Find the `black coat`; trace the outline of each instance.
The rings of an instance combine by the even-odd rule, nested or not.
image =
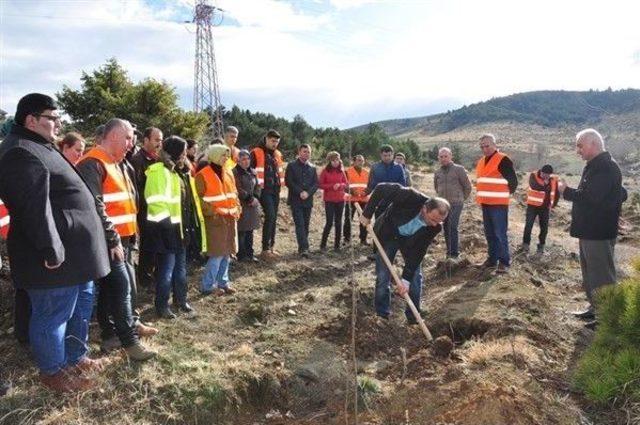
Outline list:
[[[375,220],[374,231],[384,248],[392,241],[396,241],[399,245],[399,249],[405,261],[401,278],[411,281],[416,271],[424,257],[431,242],[442,229],[442,225],[423,227],[414,234],[409,236],[400,235],[398,228],[415,218],[420,212],[425,202],[429,200],[427,196],[411,188],[404,187],[396,183],[379,183],[372,193],[369,201],[365,207],[363,215],[370,219],[379,205],[388,205],[384,213]]]
[[[567,187],[563,193],[564,199],[573,202],[572,209],[572,220],[570,228],[570,235],[577,238],[589,240],[607,240],[616,238],[618,231],[618,221],[620,216],[622,204],[627,198],[627,192],[622,186],[622,178],[620,169],[609,153],[605,151],[586,163],[577,189]]]
[[[5,203],[11,216],[11,224],[7,242],[12,278],[17,288],[46,288],[70,286],[101,278],[109,273],[110,267],[105,235],[94,197],[82,177],[55,147],[43,137],[21,126],[14,125],[10,134],[0,145],[0,197]],[[50,270],[44,267],[45,260],[50,264],[62,264],[59,268]]]
[[[318,189],[318,175],[315,167],[308,162],[304,164],[297,159],[288,164],[285,173],[285,183],[288,189],[288,203],[292,206],[300,206],[310,208],[313,206],[313,197]],[[304,191],[308,192],[309,196],[305,201],[300,198],[300,193]]]
[[[259,185],[255,171],[250,168],[246,170],[237,164],[233,169],[234,177],[239,199],[242,209],[241,216],[237,223],[237,231],[239,232],[256,230],[261,227],[260,205],[254,206],[251,205],[254,199],[260,199],[261,189]]]

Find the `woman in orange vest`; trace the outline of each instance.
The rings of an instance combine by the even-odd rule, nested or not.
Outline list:
[[[346,174],[349,186],[349,192],[346,197],[347,203],[347,207],[345,212],[344,231],[344,240],[346,244],[350,243],[351,235],[351,222],[355,214],[355,208],[354,204],[358,203],[363,210],[370,196],[366,194],[366,190],[369,177],[369,170],[364,168],[365,160],[362,154],[353,156],[353,165],[346,170]],[[361,223],[359,226],[359,237],[361,245],[368,245],[366,240],[367,236],[367,232],[366,228]]]
[[[237,222],[241,214],[241,210],[233,174],[225,165],[230,155],[230,150],[227,145],[210,145],[208,152],[209,164],[198,172],[195,179],[196,190],[200,199],[205,223],[208,260],[201,283],[201,291],[204,296],[213,293],[218,296],[235,293],[235,289],[229,287],[229,272],[230,257],[237,252]]]
[[[557,189],[558,178],[552,175],[554,170],[551,165],[547,164],[537,171],[530,174],[526,203],[527,203],[526,218],[522,244],[518,251],[523,252],[528,254],[531,240],[532,229],[537,216],[540,224],[539,242],[536,254],[541,255],[544,253],[544,248],[548,231],[549,215],[551,209],[557,205],[559,198],[559,193]]]

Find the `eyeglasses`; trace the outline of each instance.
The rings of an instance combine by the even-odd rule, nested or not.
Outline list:
[[[59,116],[49,115],[41,114],[37,114],[34,116],[41,117],[47,119],[56,123],[61,123],[61,117]]]

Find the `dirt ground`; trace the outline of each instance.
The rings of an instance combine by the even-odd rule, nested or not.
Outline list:
[[[460,237],[464,260],[452,268],[444,265],[444,240],[440,234],[423,263],[424,281],[422,304],[427,324],[434,336],[446,336],[454,342],[450,356],[438,356],[416,326],[406,326],[402,299],[393,298],[393,314],[389,322],[376,319],[373,308],[374,264],[366,258],[372,249],[353,244],[339,252],[317,252],[324,219],[322,204],[318,198],[312,219],[311,234],[312,257],[308,259],[298,259],[292,222],[287,205],[281,203],[276,249],[283,254],[279,261],[254,265],[234,263],[231,270],[232,285],[239,291],[233,296],[201,298],[197,290],[202,269],[190,273],[190,298],[199,315],[195,318],[180,317],[174,322],[154,321],[150,293],[142,290],[143,318],[158,326],[162,332],[148,344],[160,352],[157,360],[142,364],[129,363],[121,354],[111,354],[114,361],[98,378],[100,385],[90,392],[62,397],[50,393],[37,384],[37,373],[26,348],[16,343],[11,335],[10,293],[4,289],[0,333],[4,372],[13,383],[14,389],[0,400],[0,423],[39,424],[332,424],[355,423],[354,408],[357,400],[357,424],[452,424],[462,425],[539,424],[623,424],[622,411],[595,411],[572,389],[571,374],[578,358],[593,334],[568,312],[585,306],[577,255],[577,242],[568,236],[570,204],[562,203],[554,212],[545,256],[515,256],[510,273],[501,277],[472,266],[485,260],[486,249],[479,208],[469,201],[463,213]],[[510,242],[514,250],[522,236],[525,204],[514,201],[510,211]],[[631,231],[617,247],[623,274],[630,259],[639,254],[637,231]],[[432,175],[416,172],[413,179],[417,188],[432,194]],[[92,324],[91,351],[99,356],[97,328]],[[355,399],[353,347],[357,361],[358,395]]]

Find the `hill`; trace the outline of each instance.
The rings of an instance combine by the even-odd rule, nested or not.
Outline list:
[[[578,125],[597,122],[608,116],[617,115],[640,110],[640,90],[630,89],[614,91],[609,89],[604,91],[539,91],[515,94],[504,97],[495,98],[443,113],[430,116],[382,121],[377,123],[390,135],[399,135],[418,128],[427,128],[434,133],[446,133],[465,126],[502,121],[507,121],[528,124],[535,124],[546,127],[556,127],[566,125]]]
[[[457,160],[467,166],[471,166],[479,152],[474,148],[464,148],[471,143],[475,144],[482,133],[490,132],[496,135],[501,148],[513,157],[521,170],[530,170],[548,161],[565,173],[579,173],[584,163],[574,153],[574,137],[577,131],[587,127],[597,128],[604,136],[609,150],[628,174],[637,172],[640,164],[640,90],[629,89],[616,91],[542,91],[516,94],[489,100],[444,113],[430,116],[383,121],[372,124],[398,140],[412,140],[426,150],[435,146],[458,146],[461,157]],[[360,133],[371,125],[353,128]]]

